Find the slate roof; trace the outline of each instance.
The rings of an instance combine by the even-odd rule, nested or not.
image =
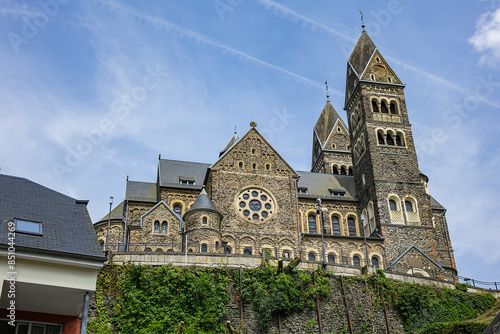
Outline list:
[[[218,211],[206,192],[204,188],[203,188],[201,192],[195,201],[190,208],[185,214],[185,215],[191,212],[201,210],[206,211],[210,211],[215,212],[222,216],[220,212]]]
[[[122,202],[116,206],[111,212],[111,220],[124,220],[124,203],[126,202]],[[108,221],[108,218],[109,214],[106,214],[103,218],[99,220],[96,224],[100,222],[107,221]]]
[[[335,175],[323,173],[318,173],[302,171],[297,172],[300,176],[298,183],[298,188],[307,188],[307,194],[299,194],[299,197],[304,198],[308,197],[315,198],[323,198],[340,199],[357,200],[356,197],[355,185],[353,176],[341,175]],[[345,197],[331,196],[331,190],[346,191]]]
[[[348,59],[348,61],[352,66],[358,75],[359,77],[363,71],[368,64],[371,57],[373,53],[377,48],[371,39],[368,35],[366,31],[363,31],[356,44]]]
[[[190,189],[196,189],[201,190],[207,172],[211,164],[194,162],[181,161],[164,159],[160,159],[158,168],[159,180],[159,187],[172,187]],[[184,185],[180,184],[180,177],[193,177],[195,181],[195,185]]]
[[[329,100],[328,100],[325,105],[314,127],[314,129],[323,149],[333,128],[337,121],[340,121],[346,130],[347,127],[342,119],[338,113]]]
[[[157,201],[157,183],[142,182],[132,181],[127,181],[126,190],[125,200],[145,202],[156,203]]]
[[[445,209],[436,199],[431,196],[430,197],[431,207],[432,209],[445,210]]]
[[[16,249],[70,257],[97,260],[104,262],[104,258],[86,206],[87,201],[80,201],[33,182],[28,179],[0,174],[0,248],[7,248],[8,242],[8,223],[15,218],[42,222],[42,236],[16,232],[15,237]]]

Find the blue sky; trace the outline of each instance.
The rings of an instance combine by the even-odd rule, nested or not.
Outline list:
[[[126,175],[132,180],[155,182],[158,157],[212,163],[230,139],[236,126],[240,136],[248,130],[250,121],[256,121],[259,129],[284,158],[297,170],[310,170],[312,129],[325,103],[324,80],[328,79],[331,101],[345,120],[343,108],[346,60],[361,32],[359,9],[363,10],[366,30],[401,80],[406,84],[406,101],[419,156],[420,170],[430,177],[430,193],[448,209],[447,217],[460,274],[486,281],[500,281],[499,160],[500,82],[500,3],[496,1],[294,1],[246,0],[166,1],[64,0],[19,1],[0,0],[0,72],[2,76],[0,83],[0,165],[2,173],[25,177],[79,199],[90,199],[88,207],[94,222],[108,212],[109,196],[114,196],[116,203],[124,199]]]

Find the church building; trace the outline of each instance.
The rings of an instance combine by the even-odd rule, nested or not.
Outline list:
[[[127,180],[125,199],[108,215],[94,225],[103,248],[108,237],[110,252],[156,252],[161,253],[224,254],[228,256],[259,256],[264,252],[275,257],[292,258],[299,255],[303,260],[326,265],[361,267],[367,264],[379,268],[424,276],[452,280],[457,272],[445,214],[446,210],[428,193],[428,178],[420,171],[404,93],[405,86],[391,68],[364,29],[347,62],[345,102],[348,124],[344,122],[328,99],[313,130],[311,171],[297,171],[272,147],[253,121],[249,130],[240,139],[235,133],[227,145],[213,161],[206,163],[158,159],[157,182],[152,183]]]

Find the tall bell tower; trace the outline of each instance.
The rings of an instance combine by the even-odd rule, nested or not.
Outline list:
[[[430,196],[427,190],[427,177],[420,172],[412,132],[405,101],[404,85],[386,61],[364,29],[348,60],[347,66],[345,108],[348,119],[354,175],[357,195],[364,218],[364,223],[367,236],[377,233],[385,238],[386,255],[389,262],[396,258],[410,247],[415,246],[431,258],[437,260],[436,246],[433,240],[433,226]]]

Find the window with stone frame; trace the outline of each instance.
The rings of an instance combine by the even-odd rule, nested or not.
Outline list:
[[[160,230],[160,225],[159,221],[155,221],[154,224],[154,232],[159,232]]]
[[[327,258],[327,262],[331,264],[335,264],[335,255],[333,254],[328,254]]]
[[[309,214],[308,217],[308,229],[309,233],[313,234],[317,234],[317,226],[316,215],[314,214]]]
[[[351,236],[355,236],[357,235],[356,222],[355,218],[351,216],[349,217],[348,218],[348,227],[349,235]]]
[[[202,225],[207,225],[208,223],[208,219],[205,215],[203,218],[202,216]]]
[[[206,243],[202,243],[204,244],[201,244],[201,252],[203,253],[207,253],[208,249],[208,247]]]
[[[332,221],[332,234],[335,235],[341,235],[340,220],[340,218],[336,215],[332,215],[331,219]]]
[[[352,259],[353,261],[353,266],[358,267],[360,267],[361,261],[360,262],[360,257],[355,255],[355,257],[354,255]]]
[[[309,252],[308,255],[308,260],[311,261],[316,261],[316,254],[313,252]]]
[[[162,223],[161,232],[163,233],[167,233],[168,229],[168,225],[166,221],[163,221]]]
[[[379,268],[379,261],[378,257],[374,256],[373,256],[371,260],[371,264],[377,269]]]
[[[175,205],[174,203],[173,210],[174,212],[179,215],[182,215],[182,205],[177,203]]]

